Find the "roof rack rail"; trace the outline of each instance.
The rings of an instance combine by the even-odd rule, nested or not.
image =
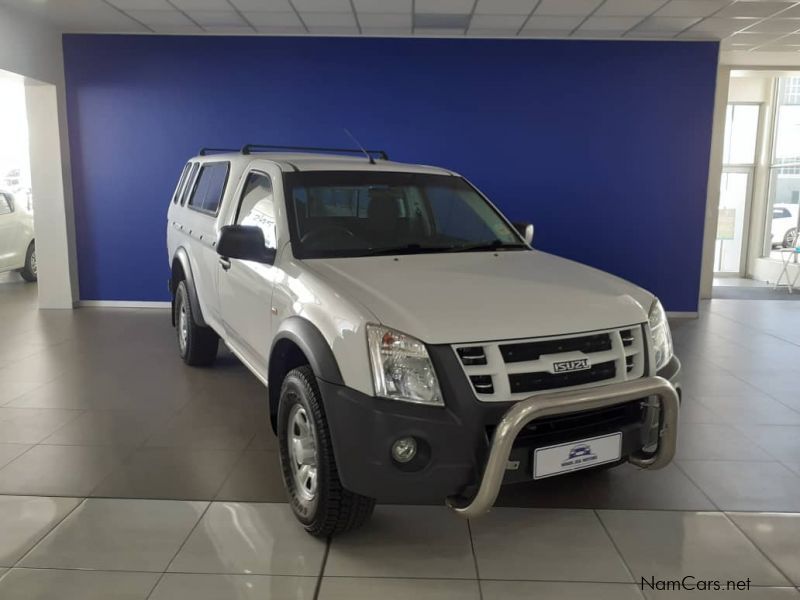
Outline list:
[[[203,156],[207,155],[211,153],[230,152],[238,152],[238,150],[233,148],[222,148],[206,147],[202,147],[199,152],[199,156]]]
[[[306,152],[315,152],[338,153],[364,155],[365,153],[369,156],[375,155],[384,160],[389,160],[387,152],[383,150],[371,150],[351,149],[316,147],[294,146],[271,145],[255,144],[246,144],[241,149],[241,153],[245,155],[251,154],[253,151],[284,150],[292,150]]]

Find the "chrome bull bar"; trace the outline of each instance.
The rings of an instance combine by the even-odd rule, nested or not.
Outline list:
[[[631,381],[590,388],[539,395],[519,401],[507,411],[494,431],[489,455],[478,491],[470,501],[455,496],[447,498],[447,505],[464,518],[473,518],[483,515],[493,506],[500,489],[514,441],[521,430],[531,421],[543,417],[595,409],[653,396],[660,400],[661,409],[659,439],[656,451],[651,455],[633,455],[628,458],[629,462],[642,468],[659,469],[669,464],[675,453],[676,445],[679,398],[675,387],[665,378],[654,376]]]

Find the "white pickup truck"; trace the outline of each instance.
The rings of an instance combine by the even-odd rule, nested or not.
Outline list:
[[[476,517],[491,508],[502,485],[551,477],[581,469],[612,466],[627,461],[646,469],[667,465],[675,452],[680,370],[664,309],[652,294],[612,275],[532,249],[533,226],[511,223],[468,181],[448,169],[391,162],[383,151],[352,151],[248,145],[237,151],[205,149],[185,165],[168,211],[167,241],[171,273],[169,282],[180,355],[189,366],[213,364],[220,338],[265,386],[269,420],[278,436],[283,477],[295,515],[311,535],[327,536],[357,527],[368,519],[376,502],[445,502],[464,517]]]

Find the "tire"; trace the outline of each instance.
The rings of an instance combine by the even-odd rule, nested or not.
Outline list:
[[[279,403],[278,422],[279,453],[284,483],[295,515],[307,532],[313,536],[323,538],[355,529],[363,525],[373,513],[375,500],[345,489],[340,481],[331,443],[330,431],[326,421],[321,397],[314,374],[309,366],[302,366],[289,372],[282,383]]]
[[[797,228],[790,228],[786,233],[782,242],[783,248],[792,248],[796,246],[797,240]]]
[[[36,282],[38,279],[38,267],[35,249],[35,243],[33,240],[29,245],[26,252],[26,257],[24,267],[19,272],[23,279],[28,282]]]
[[[218,335],[210,328],[197,325],[195,321],[185,281],[180,281],[176,290],[174,306],[178,345],[180,356],[187,365],[194,366],[211,366],[216,358],[218,346]]]

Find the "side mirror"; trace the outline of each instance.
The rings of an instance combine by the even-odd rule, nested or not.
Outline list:
[[[534,232],[534,228],[533,224],[522,222],[514,222],[513,225],[522,236],[529,245],[532,243]]]
[[[221,227],[216,246],[217,253],[222,257],[238,259],[273,265],[277,251],[266,247],[263,231],[258,226],[230,225]]]

